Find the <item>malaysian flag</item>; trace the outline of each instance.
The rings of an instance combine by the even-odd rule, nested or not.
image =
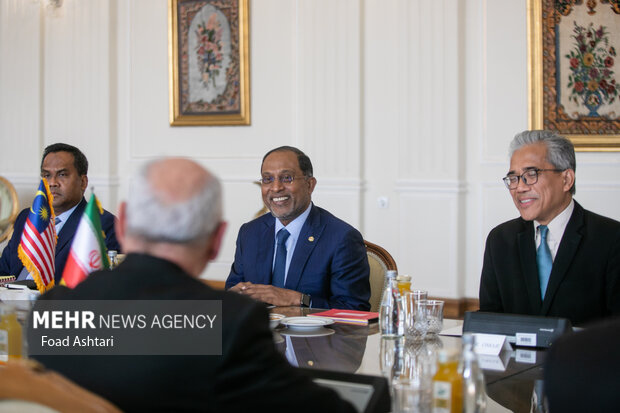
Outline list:
[[[55,259],[56,239],[57,239],[54,222],[55,218],[52,203],[53,199],[46,179],[42,179],[40,185],[25,223],[24,228],[18,250],[18,255],[27,270],[32,274],[38,289],[42,293],[54,286]]]

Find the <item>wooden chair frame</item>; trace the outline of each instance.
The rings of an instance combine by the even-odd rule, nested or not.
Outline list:
[[[397,271],[397,266],[395,261],[391,255],[382,247],[378,245],[365,240],[364,241],[368,255],[373,257],[382,263],[386,270],[392,270]],[[380,291],[377,290],[377,287],[373,288],[373,279],[369,280],[371,284],[371,296],[370,300],[371,306],[371,311],[378,311],[385,283],[385,273],[382,274]]]

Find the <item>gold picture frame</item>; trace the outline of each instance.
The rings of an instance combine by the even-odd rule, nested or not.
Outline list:
[[[0,242],[4,241],[10,237],[13,231],[13,224],[19,212],[19,202],[17,193],[13,185],[6,179],[0,176]]]
[[[248,0],[169,0],[168,20],[169,32],[169,118],[171,126],[199,126],[250,125],[250,101]]]
[[[527,0],[527,25],[529,94],[528,98],[529,128],[553,130],[571,139],[577,151],[620,151],[620,71],[616,70],[620,63],[616,51],[620,51],[620,0],[601,0],[596,2],[577,0]]]

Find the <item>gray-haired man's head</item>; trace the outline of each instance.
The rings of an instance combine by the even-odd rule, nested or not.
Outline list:
[[[127,234],[151,242],[186,243],[206,241],[222,220],[222,192],[219,180],[198,164],[188,159],[171,158],[151,162],[145,165],[134,178],[130,185],[130,191],[126,208]]]
[[[545,145],[547,149],[547,161],[552,164],[555,168],[563,170],[570,169],[576,172],[576,160],[574,146],[570,140],[554,132],[545,130],[527,130],[516,135],[510,143],[509,154],[511,158],[515,151],[526,145],[541,143]],[[571,194],[574,195],[576,191],[574,184],[571,189]]]

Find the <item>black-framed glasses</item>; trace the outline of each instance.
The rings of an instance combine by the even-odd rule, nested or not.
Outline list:
[[[302,179],[307,177],[305,176],[295,176],[288,174],[284,174],[277,177],[278,181],[283,184],[290,184],[296,179]],[[262,185],[271,185],[276,179],[276,177],[272,176],[264,176],[264,177],[259,178],[258,183]]]
[[[521,179],[525,185],[532,185],[537,183],[538,179],[539,173],[545,171],[562,172],[566,169],[544,169],[534,168],[526,170],[523,174],[519,175],[513,174],[507,175],[506,177],[502,178],[505,184],[508,189],[516,189],[519,183],[519,179]]]

